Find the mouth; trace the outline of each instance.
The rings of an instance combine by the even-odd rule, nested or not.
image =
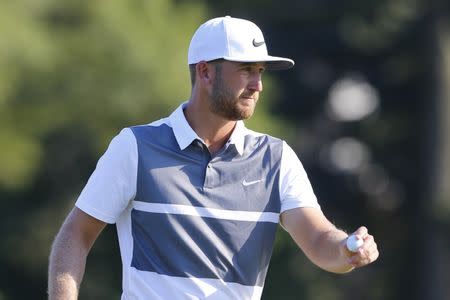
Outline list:
[[[252,100],[256,101],[257,99],[258,98],[254,95],[244,95],[240,97],[241,99],[248,100]]]
[[[257,100],[253,97],[241,97],[240,99],[241,104],[245,105],[246,106],[251,106],[255,105]]]

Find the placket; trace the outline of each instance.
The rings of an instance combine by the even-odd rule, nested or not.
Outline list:
[[[217,186],[219,180],[219,176],[217,168],[217,163],[219,159],[216,157],[212,158],[207,161],[205,169],[204,184],[203,188],[206,189],[211,189]]]

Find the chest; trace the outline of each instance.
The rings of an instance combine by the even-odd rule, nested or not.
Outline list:
[[[139,145],[138,175],[136,200],[151,203],[172,204],[231,210],[266,212],[279,212],[280,206],[278,185],[279,177],[279,157],[268,145],[257,147],[241,155],[231,148],[225,150],[214,157],[210,156],[203,148],[192,145],[183,150],[167,147],[157,146],[148,143]]]

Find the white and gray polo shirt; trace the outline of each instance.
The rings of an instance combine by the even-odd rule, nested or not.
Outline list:
[[[123,265],[123,288],[122,299],[203,299],[225,300],[234,299],[260,299],[271,255],[280,213],[296,207],[314,207],[320,209],[304,169],[295,153],[284,141],[246,129],[243,122],[238,122],[226,146],[212,158],[203,142],[187,123],[183,111],[184,103],[168,117],[147,125],[125,128],[112,141],[76,202],[77,207],[96,218],[108,223],[116,223]]]

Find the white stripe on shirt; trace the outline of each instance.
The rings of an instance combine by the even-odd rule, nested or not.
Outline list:
[[[279,223],[279,213],[267,212],[240,211],[230,210],[226,210],[211,208],[199,207],[183,205],[173,204],[150,203],[139,201],[133,201],[133,208],[142,211],[156,213],[162,213],[186,215],[212,218],[229,220],[259,222],[266,222]]]

